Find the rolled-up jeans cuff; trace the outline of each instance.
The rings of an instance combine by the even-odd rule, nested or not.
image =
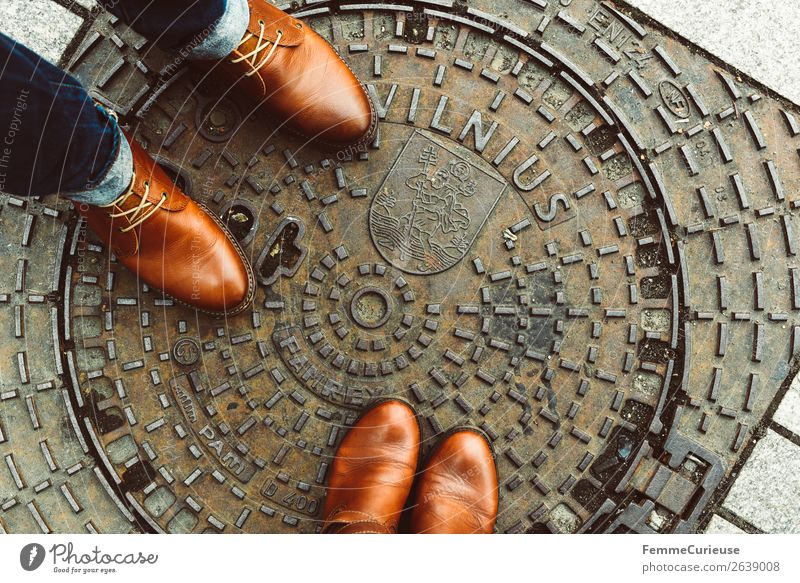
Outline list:
[[[227,0],[224,14],[205,31],[208,35],[196,35],[197,42],[191,42],[181,52],[186,55],[188,59],[199,60],[215,60],[224,58],[235,50],[240,43],[247,29],[249,23],[250,15],[248,0]]]
[[[127,191],[133,181],[133,155],[127,140],[115,123],[116,132],[114,154],[107,166],[98,178],[81,191],[61,192],[61,195],[75,202],[93,205],[104,205],[109,204]]]

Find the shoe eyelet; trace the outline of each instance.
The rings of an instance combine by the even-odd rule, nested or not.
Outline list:
[[[295,22],[295,27],[298,29],[302,29],[303,26],[302,23],[298,23],[300,22],[296,23]]]
[[[261,25],[265,25],[265,21],[263,19],[259,19],[258,22]]]
[[[281,35],[283,34],[283,31],[281,29],[277,29],[276,32],[276,34]]]

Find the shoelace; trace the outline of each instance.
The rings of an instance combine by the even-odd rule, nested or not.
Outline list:
[[[248,77],[256,73],[270,60],[278,46],[278,44],[283,36],[282,30],[277,30],[277,37],[274,43],[268,39],[264,39],[265,31],[265,24],[263,20],[259,20],[260,30],[256,46],[252,51],[237,58],[231,60],[232,63],[237,63],[248,59],[253,69],[244,75]],[[240,46],[256,36],[252,33],[248,32],[243,38],[239,45]],[[258,53],[267,48],[272,43],[272,47],[262,59],[258,62]]]
[[[124,233],[130,231],[143,223],[156,212],[157,212],[167,199],[167,193],[163,192],[161,198],[158,203],[153,203],[148,200],[150,185],[149,181],[144,181],[144,192],[138,205],[126,211],[122,211],[118,213],[110,213],[109,216],[115,218],[128,217],[130,224],[126,227],[118,229]],[[126,193],[109,204],[99,206],[106,207],[121,206],[129,197],[135,194],[132,187]]]

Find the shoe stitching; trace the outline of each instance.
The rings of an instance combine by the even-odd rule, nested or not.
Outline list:
[[[324,522],[324,523],[331,525],[340,524],[344,525],[337,530],[340,530],[346,526],[354,524],[365,524],[367,523],[380,525],[381,526],[392,532],[396,532],[396,527],[390,525],[386,523],[381,522],[369,514],[361,511],[353,510],[348,510],[345,505],[340,505],[332,510]],[[336,517],[340,514],[345,512],[352,513],[352,514],[365,517],[365,520],[343,521],[337,521]]]

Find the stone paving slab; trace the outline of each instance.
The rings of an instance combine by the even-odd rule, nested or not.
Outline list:
[[[770,533],[800,533],[800,508],[796,502],[800,497],[800,482],[797,478],[800,473],[800,448],[787,439],[769,429],[765,436],[756,445],[752,454],[746,463],[724,502],[724,507],[764,531]]]
[[[0,31],[37,52],[52,62],[58,63],[69,44],[83,23],[83,18],[50,0],[4,0],[0,4]]]
[[[797,435],[800,435],[800,377],[796,377],[793,381],[773,417],[774,421]]]
[[[795,1],[782,2],[775,0],[722,0],[708,1],[686,0],[628,0],[631,4],[642,10],[659,22],[795,102],[800,104],[800,54],[797,50],[797,32],[800,28],[800,4]]]
[[[705,531],[706,534],[746,534],[746,532],[718,515],[714,515],[708,525]]]

